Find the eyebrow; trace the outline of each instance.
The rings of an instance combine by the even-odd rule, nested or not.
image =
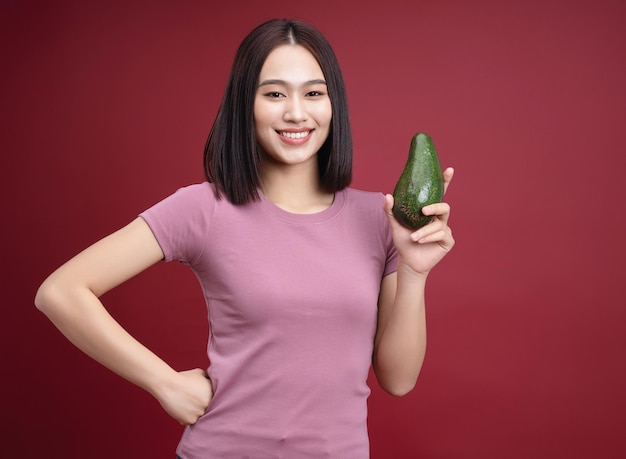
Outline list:
[[[289,86],[289,85],[285,80],[275,79],[269,79],[263,81],[259,83],[259,87],[269,85],[278,85]],[[303,86],[308,86],[312,85],[321,84],[326,85],[326,81],[323,79],[312,79],[314,80],[309,80],[305,82],[304,82]]]

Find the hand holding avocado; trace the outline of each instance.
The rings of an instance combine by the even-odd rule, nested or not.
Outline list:
[[[418,133],[412,139],[407,162],[394,190],[394,194],[386,196],[385,207],[392,229],[395,244],[400,256],[400,261],[419,274],[426,274],[455,246],[451,230],[447,224],[450,213],[450,207],[447,203],[441,202],[454,173],[451,167],[442,172],[435,148],[431,138],[423,133]]]
[[[442,201],[444,191],[442,171],[436,150],[431,137],[424,133],[417,133],[411,140],[408,159],[394,189],[394,204],[392,210],[393,214],[399,222],[412,229],[418,229],[432,221],[432,216],[422,214],[422,208],[430,204]]]

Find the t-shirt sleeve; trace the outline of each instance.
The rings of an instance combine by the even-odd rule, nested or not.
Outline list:
[[[148,224],[163,252],[165,261],[175,260],[191,266],[198,258],[202,252],[204,246],[201,242],[205,241],[209,230],[216,199],[210,184],[206,182],[181,188],[171,195],[139,214]]]
[[[383,193],[372,192],[369,196],[373,196],[371,202],[371,212],[374,227],[378,229],[378,234],[377,239],[381,245],[381,249],[384,250],[385,262],[383,269],[383,277],[397,271],[398,259],[398,253],[394,243],[391,227],[387,216],[383,210],[384,206],[385,197]]]
[[[391,227],[389,224],[387,216],[382,211],[383,221],[383,226],[385,245],[387,256],[383,276],[390,274],[397,271],[398,259],[398,253],[393,240],[392,232]]]

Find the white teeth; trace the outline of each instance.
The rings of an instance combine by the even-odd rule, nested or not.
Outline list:
[[[280,132],[281,135],[288,138],[294,139],[298,139],[306,137],[309,133],[311,131],[297,132],[286,132],[282,131],[284,132]]]

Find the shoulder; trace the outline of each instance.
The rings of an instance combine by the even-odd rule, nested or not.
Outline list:
[[[156,207],[170,207],[182,212],[185,209],[193,210],[212,209],[218,199],[216,194],[214,185],[207,182],[201,182],[180,187],[156,204]]]
[[[197,249],[206,238],[211,224],[217,201],[213,186],[206,182],[181,187],[157,203],[139,214],[150,227],[161,247],[167,261],[177,259],[181,261],[191,262],[197,258]]]
[[[345,206],[348,214],[354,219],[362,224],[364,223],[372,228],[385,229],[388,222],[384,209],[385,196],[382,192],[368,191],[352,188],[347,188],[344,190],[345,196]]]
[[[214,185],[208,182],[201,182],[183,186],[177,189],[173,195],[178,197],[190,199],[205,199],[216,196],[215,191]]]
[[[384,196],[382,192],[369,191],[352,188],[346,188],[344,191],[346,198],[346,200],[350,206],[364,210],[365,209],[372,209],[378,211],[382,211],[384,204]]]
[[[345,193],[346,207],[349,213],[349,217],[353,224],[357,225],[357,229],[352,235],[360,235],[370,241],[372,247],[379,247],[381,256],[385,258],[385,269],[384,274],[387,274],[395,269],[395,260],[397,256],[388,217],[384,211],[385,195],[381,192],[368,191],[351,188],[346,188]]]
[[[149,222],[156,225],[158,223],[163,224],[167,221],[181,225],[188,221],[200,219],[204,220],[210,217],[214,210],[217,198],[215,194],[213,185],[207,182],[202,182],[181,187],[176,190],[140,214],[145,219]]]

